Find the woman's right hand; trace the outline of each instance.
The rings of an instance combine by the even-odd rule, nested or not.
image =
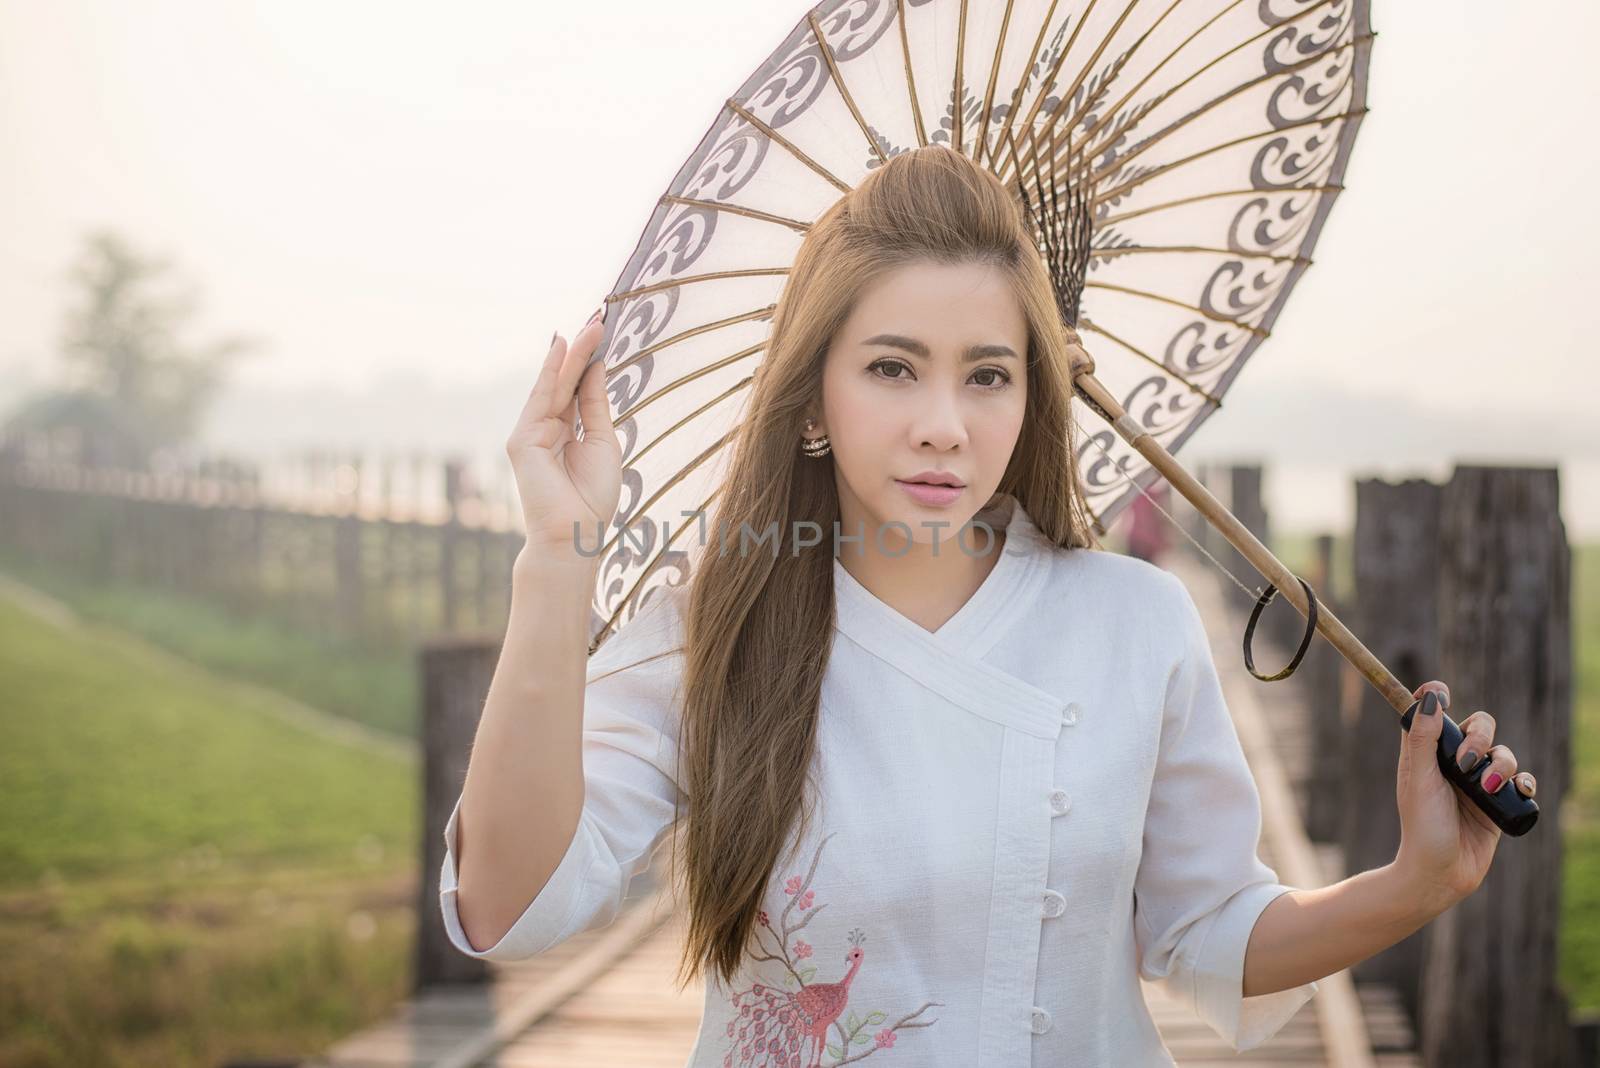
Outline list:
[[[528,552],[565,561],[595,563],[595,558],[581,556],[573,537],[582,529],[585,545],[592,545],[595,524],[608,529],[616,513],[621,491],[621,449],[613,427],[605,385],[604,360],[588,363],[604,332],[598,313],[579,332],[570,345],[557,335],[506,445],[523,510]],[[583,437],[577,437],[576,418],[582,418]]]

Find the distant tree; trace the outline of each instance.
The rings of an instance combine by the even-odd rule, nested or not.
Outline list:
[[[200,304],[193,288],[175,277],[172,262],[143,255],[112,231],[92,232],[69,274],[73,295],[65,320],[60,349],[64,385],[33,397],[8,419],[7,430],[47,431],[75,442],[74,450],[88,463],[144,468],[156,452],[183,444],[194,434],[206,409],[237,359],[257,347],[256,341],[235,336],[198,344],[185,339]]]

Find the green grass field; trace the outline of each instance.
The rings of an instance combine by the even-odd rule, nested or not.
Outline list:
[[[1600,1011],[1600,543],[1573,546],[1573,583],[1572,624],[1574,635],[1574,725],[1571,749],[1572,790],[1563,809],[1565,857],[1562,887],[1561,980],[1574,1005]]]
[[[403,994],[416,918],[417,776],[414,763],[377,747],[337,741],[285,720],[267,702],[87,628],[59,630],[0,598],[0,808],[0,1031],[0,1063],[10,1066],[109,1065],[212,1066],[229,1057],[311,1054],[382,1014]]]
[[[91,583],[70,572],[26,559],[0,545],[0,571],[63,602],[88,621],[104,623],[139,636],[187,660],[233,678],[264,684],[316,708],[403,738],[416,738],[418,700],[415,661],[408,651],[361,648],[358,644],[309,635],[266,614],[245,619],[207,601],[162,590],[116,582]]]

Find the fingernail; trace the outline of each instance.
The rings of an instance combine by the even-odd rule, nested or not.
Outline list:
[[[552,348],[558,336],[558,331],[553,331],[549,344]]]
[[[1476,750],[1470,749],[1458,760],[1458,766],[1461,771],[1467,771],[1475,765],[1479,757],[1479,753]]]
[[[1423,715],[1434,715],[1438,710],[1438,698],[1435,691],[1431,690],[1426,692],[1422,702],[1421,711]]]
[[[593,313],[588,321],[592,322],[598,319],[603,322],[606,309],[606,306],[604,303]]]
[[[1488,793],[1492,794],[1497,791],[1503,782],[1503,777],[1497,772],[1492,772],[1484,778],[1482,784],[1484,790]]]

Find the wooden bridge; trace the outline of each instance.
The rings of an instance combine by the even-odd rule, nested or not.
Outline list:
[[[474,1068],[566,1068],[573,1065],[627,1065],[633,1068],[683,1068],[700,1023],[703,989],[697,984],[678,992],[673,979],[681,927],[660,880],[664,851],[630,889],[629,904],[612,924],[573,937],[531,961],[492,965],[494,982],[424,989],[384,1023],[346,1038],[302,1068]],[[1262,796],[1264,825],[1260,854],[1290,886],[1316,887],[1345,877],[1338,849],[1309,843],[1303,824],[1311,758],[1311,714],[1297,678],[1267,685],[1252,678],[1243,666],[1239,642],[1244,620],[1225,595],[1225,578],[1197,556],[1175,551],[1161,562],[1185,582],[1207,622],[1215,658],[1234,722]],[[1173,1058],[1182,1066],[1236,1064],[1353,1068],[1412,1068],[1418,1064],[1412,1030],[1395,993],[1383,984],[1354,983],[1347,971],[1319,980],[1319,993],[1266,1044],[1245,1053],[1235,1052],[1190,1011],[1167,998],[1155,984],[1144,984],[1148,1004]],[[1282,665],[1290,653],[1260,629],[1255,647],[1259,663]],[[1270,722],[1262,704],[1271,699]]]

